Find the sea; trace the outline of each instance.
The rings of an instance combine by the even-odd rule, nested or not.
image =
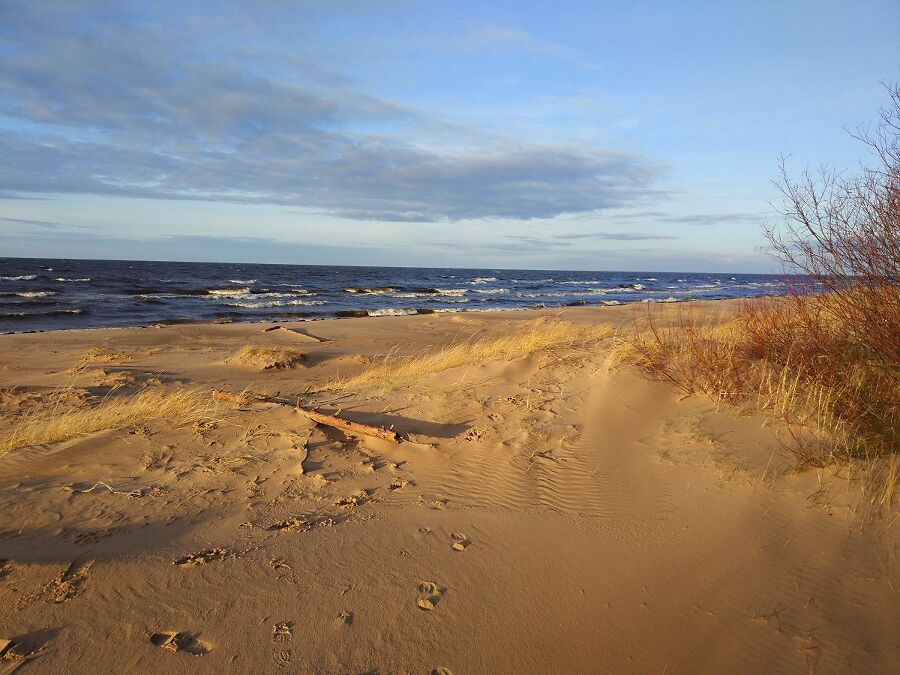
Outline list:
[[[584,305],[615,305],[639,302],[669,302],[777,295],[787,291],[783,278],[777,275],[711,273],[609,272],[527,270],[369,267],[228,263],[0,258],[0,332],[16,332],[135,326],[170,323],[224,321],[247,322],[313,320],[452,312],[481,312]]]

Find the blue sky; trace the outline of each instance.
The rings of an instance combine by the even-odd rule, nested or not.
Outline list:
[[[881,83],[900,76],[900,4],[894,1],[830,2],[415,2],[411,1],[71,2],[2,0],[0,12],[0,255],[303,263],[676,271],[771,271],[759,226],[775,221],[773,177],[782,152],[796,171],[824,162],[851,169],[867,158],[842,127],[871,121],[888,98]]]

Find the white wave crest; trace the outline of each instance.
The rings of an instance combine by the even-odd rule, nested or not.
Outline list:
[[[296,300],[282,301],[277,300],[262,302],[235,302],[223,303],[224,306],[233,307],[237,307],[253,309],[259,309],[290,306],[318,306],[327,304],[326,301],[318,300],[306,300],[294,299]]]
[[[367,312],[370,317],[385,316],[395,316],[412,315],[417,313],[415,309],[405,308],[381,308],[383,309],[367,310]]]

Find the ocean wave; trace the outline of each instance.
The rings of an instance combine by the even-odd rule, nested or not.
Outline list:
[[[143,302],[149,304],[166,304],[165,299],[158,295],[146,294],[134,296],[139,299]]]
[[[60,282],[87,282],[91,281],[91,278],[69,278],[59,277],[54,280]]]
[[[250,284],[256,283],[256,279],[243,280],[237,279],[230,279],[229,282],[232,283],[241,285]]]
[[[549,291],[544,292],[535,292],[523,293],[519,292],[514,294],[516,297],[527,298],[561,297],[568,297],[577,294],[577,292]]]
[[[277,307],[296,306],[320,306],[328,303],[322,300],[307,300],[295,299],[293,300],[274,300],[263,302],[227,302],[222,304],[229,307],[239,307],[253,309],[260,309]]]
[[[448,296],[459,297],[465,295],[468,291],[468,289],[441,289],[436,289],[438,294],[444,296]]]
[[[17,311],[0,313],[0,319],[18,319],[47,317],[69,315],[80,315],[88,312],[81,308],[72,308],[70,309],[60,309],[45,311],[31,312]]]
[[[30,275],[8,276],[0,276],[0,280],[9,281],[17,281],[34,280],[37,276],[35,273]]]
[[[250,293],[250,290],[247,286],[242,288],[211,289],[206,289],[206,294],[217,296],[231,296],[246,295]]]
[[[46,297],[55,294],[55,291],[24,291],[18,292],[9,291],[5,292],[0,292],[0,297],[12,297],[33,298]]]
[[[397,287],[388,286],[384,287],[347,287],[343,289],[345,293],[356,294],[374,295],[381,294],[387,294],[395,291]]]
[[[492,282],[497,281],[497,277],[477,277],[467,282],[473,284],[480,284]]]
[[[382,309],[366,310],[369,317],[385,316],[396,316],[413,315],[419,313],[418,310],[411,308],[380,308]]]
[[[509,289],[503,288],[499,288],[495,289],[473,289],[473,293],[486,294],[504,294],[509,293]]]

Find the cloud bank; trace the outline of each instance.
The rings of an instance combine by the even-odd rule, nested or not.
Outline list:
[[[661,193],[656,185],[664,169],[646,157],[599,148],[545,144],[459,127],[371,93],[306,56],[265,46],[249,37],[209,39],[193,17],[173,16],[164,25],[140,15],[125,3],[5,2],[0,14],[0,195],[89,194],[288,205],[357,220],[434,221],[482,218],[529,219],[636,206]]]

